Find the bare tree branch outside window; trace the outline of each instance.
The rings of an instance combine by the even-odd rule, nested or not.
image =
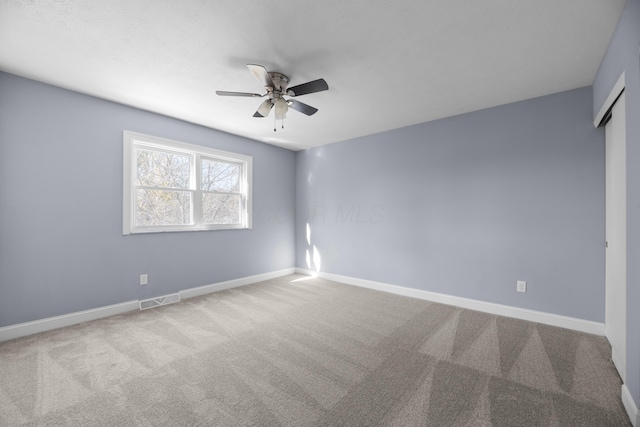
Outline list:
[[[137,153],[136,164],[136,223],[141,226],[186,225],[193,223],[193,196],[191,174],[193,156],[175,153],[140,149]],[[201,211],[202,222],[206,224],[237,224],[241,223],[242,201],[241,187],[242,169],[241,164],[201,158],[200,188],[202,192]]]
[[[241,183],[241,165],[214,160],[207,159],[203,159],[201,163],[201,184],[203,192],[202,209],[203,222],[213,224],[234,224],[241,222],[241,194],[239,194]]]

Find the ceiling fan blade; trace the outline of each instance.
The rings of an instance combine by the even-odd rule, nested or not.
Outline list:
[[[247,66],[252,73],[264,87],[276,88],[267,70],[263,66],[255,64],[247,64]]]
[[[273,106],[270,99],[267,99],[259,106],[258,110],[254,113],[253,117],[257,117],[258,118],[262,117],[266,117],[270,114],[269,113]]]
[[[310,116],[314,114],[318,111],[318,109],[298,101],[293,100],[289,100],[288,103],[290,108],[292,108],[308,116]]]
[[[320,79],[301,84],[287,89],[287,94],[291,96],[297,96],[323,91],[329,89],[328,85],[324,79]]]
[[[220,96],[230,96],[251,97],[262,97],[263,95],[252,93],[239,92],[221,91],[216,91],[216,94]]]

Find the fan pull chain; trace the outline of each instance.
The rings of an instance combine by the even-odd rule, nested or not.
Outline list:
[[[274,132],[278,131],[277,130],[277,120],[274,114]],[[281,119],[281,128],[284,129],[284,119],[285,118]]]

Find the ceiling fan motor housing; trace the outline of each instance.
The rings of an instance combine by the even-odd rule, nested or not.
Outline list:
[[[273,90],[276,92],[284,92],[286,89],[289,82],[289,78],[285,75],[281,73],[277,72],[270,72],[268,73],[272,80],[274,85],[275,86]]]

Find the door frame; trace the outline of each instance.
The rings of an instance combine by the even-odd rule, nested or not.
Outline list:
[[[611,344],[612,350],[611,358],[623,381],[626,382],[626,334],[627,330],[626,311],[626,263],[627,259],[626,252],[626,155],[625,96],[623,91],[618,96],[609,111],[609,120],[605,119],[606,202],[606,216],[605,295],[605,334]]]

